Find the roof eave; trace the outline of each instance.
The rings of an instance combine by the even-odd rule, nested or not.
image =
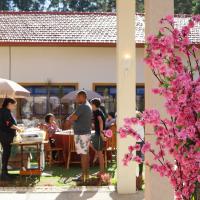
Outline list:
[[[0,42],[0,46],[30,46],[47,47],[116,47],[116,43],[114,42]],[[144,47],[144,43],[136,43],[136,47],[139,48],[140,48]]]

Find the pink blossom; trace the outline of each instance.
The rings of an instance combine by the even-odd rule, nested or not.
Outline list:
[[[141,162],[142,164],[142,158],[138,157],[140,156],[135,156],[133,159],[134,161],[140,164]]]
[[[182,34],[185,36],[189,35],[190,31],[189,27],[188,26],[184,26],[182,29]],[[184,39],[186,39],[185,37]],[[188,37],[187,39],[189,39]]]
[[[134,129],[134,125],[151,126],[151,130],[153,130],[155,135],[155,141],[154,146],[146,141],[141,150],[140,144],[128,146],[128,152],[122,161],[126,166],[130,161],[143,162],[140,157],[135,156],[135,151],[142,151],[144,154],[148,152],[153,156],[151,163],[147,160],[145,164],[161,176],[167,178],[170,182],[175,192],[177,200],[189,199],[194,192],[197,182],[200,182],[200,150],[199,152],[200,140],[199,134],[200,130],[200,79],[199,64],[200,60],[198,56],[199,47],[191,44],[189,36],[191,30],[196,24],[200,22],[200,15],[193,17],[185,26],[179,29],[175,25],[173,16],[168,16],[161,20],[162,26],[158,35],[150,35],[147,40],[146,56],[145,61],[154,74],[158,84],[155,89],[152,90],[153,94],[159,94],[164,100],[162,111],[166,113],[167,117],[163,119],[158,110],[152,109],[145,110],[139,119],[133,118],[126,119],[124,127],[120,129],[120,134],[123,138],[129,135],[133,136],[137,141],[141,141],[141,137]],[[169,154],[173,158],[168,161],[167,155]],[[187,60],[182,60],[183,56]]]
[[[194,21],[190,20],[188,24],[189,29],[190,28],[193,28],[195,24]]]
[[[192,17],[193,21],[198,22],[200,22],[200,15],[196,15]]]
[[[113,134],[112,130],[109,129],[104,132],[104,133],[106,137],[110,138],[114,135]]]
[[[149,151],[151,147],[151,144],[148,142],[145,142],[145,143],[142,148],[141,150],[144,155],[147,151]]]
[[[139,120],[137,119],[139,118],[134,117],[130,119],[132,120],[131,121],[133,125],[137,124]]]
[[[126,118],[124,119],[125,125],[130,126],[132,125],[132,121],[131,118]]]
[[[178,97],[178,102],[181,103],[185,103],[187,99],[187,94],[183,94],[179,96]]]
[[[150,43],[154,41],[155,40],[155,36],[154,35],[150,35],[147,37],[147,41]]]
[[[197,179],[200,184],[200,174],[197,178]]]
[[[141,148],[140,144],[136,144],[134,147],[134,148],[136,151],[140,151],[141,149]]]
[[[127,134],[135,138],[138,134],[137,133],[133,128],[129,127],[127,127]]]
[[[169,15],[165,17],[165,21],[166,20],[170,23],[174,23],[174,17],[171,15]]]
[[[161,89],[159,88],[154,88],[153,90],[152,88],[152,92],[155,94],[161,94]]]
[[[151,124],[159,124],[160,122],[160,115],[158,111],[154,109],[149,109],[151,110],[145,110],[142,115],[142,118],[147,122]]]
[[[120,128],[119,131],[121,139],[122,138],[126,138],[127,136],[127,132],[125,128]]]
[[[192,45],[192,51],[196,52],[197,50],[198,52],[198,48],[194,45]]]
[[[130,145],[128,148],[129,152],[133,152],[135,149],[133,145]]]

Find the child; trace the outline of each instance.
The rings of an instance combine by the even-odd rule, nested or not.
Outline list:
[[[46,124],[44,126],[44,130],[45,130],[47,134],[46,139],[50,140],[49,141],[49,144],[51,148],[55,148],[56,146],[56,141],[53,136],[56,132],[56,131],[60,131],[61,129],[60,130],[56,122],[55,117],[52,113],[48,113],[45,117],[45,122]],[[54,151],[52,153],[53,160],[56,160],[57,158],[57,153],[58,152]]]
[[[91,104],[93,112],[94,124],[95,134],[92,136],[91,141],[93,148],[97,151],[97,155],[99,159],[100,169],[100,171],[98,175],[100,176],[105,173],[104,163],[104,159],[103,152],[104,142],[106,141],[106,137],[104,136],[105,122],[105,117],[101,109],[100,108],[101,103],[99,99],[92,99],[91,102]]]

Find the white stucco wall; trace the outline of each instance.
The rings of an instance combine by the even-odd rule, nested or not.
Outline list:
[[[5,78],[8,79],[9,77],[9,61],[10,63],[9,58],[9,47],[0,47],[0,76],[1,78]]]
[[[60,82],[69,83],[79,83],[79,88],[92,89],[92,83],[96,82],[105,83],[116,83],[116,49],[111,47],[106,48],[104,47],[11,47],[11,79],[17,82],[30,83],[41,83],[46,82],[49,80],[56,83]],[[9,70],[9,47],[0,47],[0,77],[8,78]],[[144,83],[144,64],[142,63],[143,53],[143,48],[139,48],[141,49],[137,49],[137,83]]]

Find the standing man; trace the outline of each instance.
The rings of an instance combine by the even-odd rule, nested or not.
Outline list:
[[[85,181],[89,176],[89,148],[91,135],[92,117],[92,110],[90,105],[88,101],[87,100],[87,93],[83,90],[78,92],[76,97],[76,101],[78,105],[77,109],[75,111],[68,119],[71,124],[73,124],[74,131],[75,137],[74,135],[76,149],[77,153],[81,155],[81,160],[82,174],[80,178],[80,180]]]

